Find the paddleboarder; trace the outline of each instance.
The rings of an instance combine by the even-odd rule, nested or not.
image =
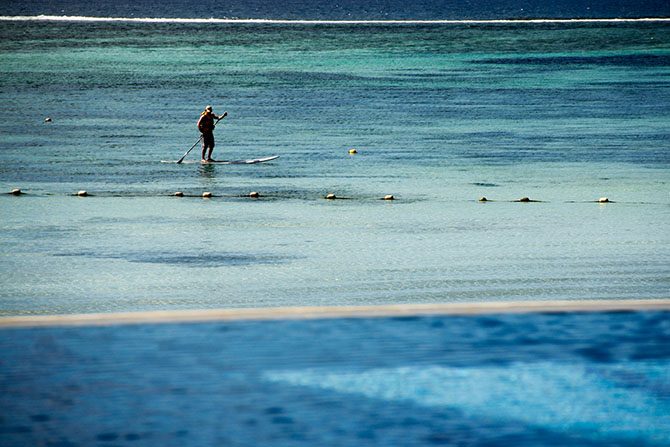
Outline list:
[[[228,112],[224,112],[223,116],[218,116],[213,113],[212,105],[208,105],[202,113],[198,121],[197,126],[202,135],[202,162],[210,162],[214,161],[212,158],[212,154],[215,144],[213,132],[216,123],[215,120],[219,120],[226,116]]]

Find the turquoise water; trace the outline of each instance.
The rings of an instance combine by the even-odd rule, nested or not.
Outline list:
[[[0,190],[23,189],[25,196],[0,196],[0,273],[0,315],[193,308],[515,300],[665,298],[670,287],[670,216],[668,130],[670,110],[670,26],[666,23],[547,23],[392,25],[193,23],[1,21],[0,30]],[[235,159],[280,155],[273,163],[244,166],[209,166],[160,162],[179,159],[198,138],[195,122],[206,103],[230,114],[217,128],[215,158]],[[260,200],[244,198],[251,190],[261,192]],[[208,201],[198,197],[206,190],[215,195]],[[325,201],[328,192],[344,200]],[[539,202],[514,203],[523,196]],[[92,197],[73,197],[83,189]],[[614,203],[593,202],[606,196]],[[390,193],[396,201],[379,200]],[[188,197],[170,197],[182,190]]]

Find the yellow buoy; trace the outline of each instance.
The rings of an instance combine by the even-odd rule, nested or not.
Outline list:
[[[349,150],[349,154],[353,155],[358,153],[359,152],[355,149],[353,148]]]
[[[485,197],[480,197],[478,201],[481,202],[486,202],[489,200]]]

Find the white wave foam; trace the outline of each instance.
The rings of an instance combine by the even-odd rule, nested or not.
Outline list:
[[[156,23],[229,24],[271,24],[294,25],[396,25],[469,24],[514,24],[589,23],[651,22],[670,22],[670,18],[579,18],[557,19],[546,18],[530,19],[501,19],[479,20],[296,20],[274,19],[249,19],[227,18],[158,18],[106,17],[72,16],[39,15],[35,16],[0,16],[0,21],[53,21],[76,22],[123,22]]]

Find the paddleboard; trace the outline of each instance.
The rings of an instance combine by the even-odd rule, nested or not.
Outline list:
[[[276,154],[275,156],[271,156],[253,159],[241,160],[217,160],[208,162],[204,162],[197,160],[182,161],[181,165],[182,164],[191,164],[195,163],[208,164],[222,164],[226,165],[241,164],[254,164],[266,162],[274,160],[280,157]],[[177,161],[169,160],[161,160],[162,163],[177,163]]]

